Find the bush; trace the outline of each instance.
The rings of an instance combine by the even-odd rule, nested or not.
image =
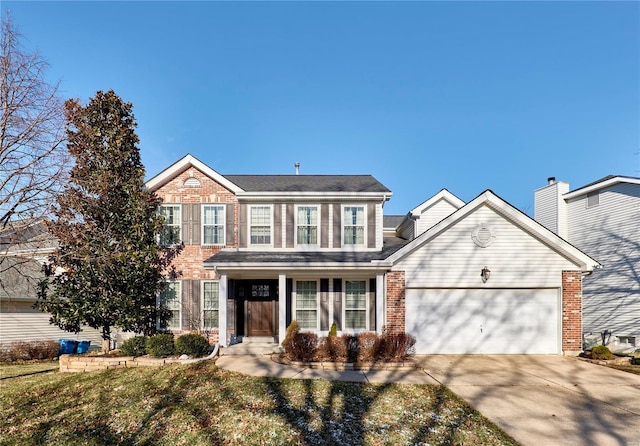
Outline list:
[[[298,332],[291,338],[287,348],[285,351],[289,359],[293,361],[301,361],[306,362],[315,360],[316,354],[318,347],[318,338],[316,334],[312,333],[302,333]]]
[[[415,347],[416,338],[405,333],[388,333],[383,335],[379,351],[379,359],[389,361],[395,361],[404,360],[415,354]]]
[[[607,346],[603,345],[597,345],[592,348],[591,353],[591,358],[594,359],[599,359],[606,360],[613,359],[614,355],[613,354]]]
[[[136,336],[126,340],[119,349],[122,354],[129,356],[142,356],[146,354],[146,342],[148,338],[144,336]]]
[[[319,360],[338,361],[346,361],[347,355],[347,349],[342,337],[332,336],[325,337],[319,343],[317,353],[317,357]]]
[[[175,350],[177,355],[187,355],[193,357],[199,357],[205,355],[209,347],[209,341],[204,337],[197,334],[186,334],[178,337],[175,341]]]
[[[362,362],[378,360],[379,359],[379,353],[382,342],[382,338],[373,332],[365,332],[357,335],[357,361]]]
[[[330,328],[328,335],[330,337],[336,337],[337,335],[337,324],[334,322],[333,322]]]
[[[151,337],[147,339],[145,345],[147,353],[152,356],[157,357],[164,357],[168,356],[173,355],[175,351],[174,338],[172,334],[159,334]]]
[[[357,362],[358,358],[358,344],[357,335],[349,334],[343,334],[340,338],[345,347],[346,355],[345,362]]]
[[[58,342],[51,340],[47,340],[45,341],[20,341],[14,342],[4,347],[0,351],[0,362],[7,362],[35,360],[53,359],[58,356],[59,346]]]
[[[290,349],[290,344],[295,336],[300,332],[300,327],[296,320],[292,320],[289,326],[287,327],[285,339],[283,341],[282,346],[286,353]]]

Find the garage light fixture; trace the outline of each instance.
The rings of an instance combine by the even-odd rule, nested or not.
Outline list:
[[[491,272],[487,266],[485,266],[481,271],[481,276],[483,283],[485,283],[489,280],[491,273]]]

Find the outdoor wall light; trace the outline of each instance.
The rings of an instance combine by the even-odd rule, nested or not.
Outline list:
[[[487,266],[485,266],[481,271],[481,276],[483,283],[485,283],[489,280],[491,273],[491,272]]]

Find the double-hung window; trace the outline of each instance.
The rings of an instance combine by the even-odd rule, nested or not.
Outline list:
[[[318,304],[317,281],[296,281],[295,316],[296,320],[302,329],[318,329]]]
[[[251,206],[250,209],[249,225],[250,235],[250,245],[271,245],[271,206]]]
[[[170,315],[165,324],[159,324],[160,328],[164,329],[177,330],[181,329],[181,284],[178,280],[173,282],[166,282],[164,288],[158,297],[159,305],[160,307],[170,311]]]
[[[345,328],[350,329],[367,329],[367,302],[366,281],[345,281],[345,299],[344,303],[345,307]]]
[[[160,213],[164,220],[162,231],[160,235],[160,245],[168,245],[179,244],[181,241],[181,232],[180,228],[181,222],[181,209],[180,205],[160,205]]]
[[[203,245],[225,245],[225,205],[203,205]]]
[[[203,284],[203,328],[208,329],[219,328],[219,282],[209,281],[205,281]]]
[[[365,208],[362,206],[345,206],[343,209],[343,245],[364,245],[365,241]]]
[[[318,245],[318,206],[297,206],[297,245]]]

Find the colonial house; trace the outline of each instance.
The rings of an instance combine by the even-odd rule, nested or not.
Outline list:
[[[583,331],[586,341],[603,338],[605,343],[625,343],[640,347],[640,178],[610,175],[571,191],[569,183],[549,178],[547,185],[535,191],[534,219],[595,259],[603,266],[584,278],[583,285]]]
[[[223,346],[256,338],[282,342],[289,323],[295,319],[304,330],[326,335],[334,322],[340,332],[405,332],[415,336],[417,353],[496,353],[557,354],[578,352],[581,348],[581,285],[583,275],[590,274],[598,262],[488,190],[466,204],[445,189],[403,216],[384,216],[384,204],[393,196],[390,190],[370,175],[222,175],[189,154],[149,180],[146,185],[164,200],[160,211],[165,217],[165,229],[159,241],[164,244],[185,243],[184,251],[174,262],[181,274],[158,299],[174,312],[166,327],[177,334],[197,330],[206,332]]]

